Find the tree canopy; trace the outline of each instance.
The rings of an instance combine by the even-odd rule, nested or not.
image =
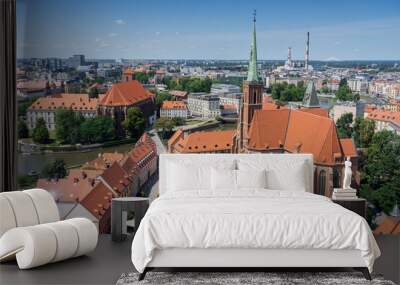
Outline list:
[[[43,144],[48,143],[49,139],[49,132],[46,126],[46,124],[43,118],[38,118],[40,119],[37,119],[35,128],[33,130],[32,134],[32,138],[35,143],[38,143]]]
[[[80,126],[84,119],[80,114],[76,113],[72,110],[62,109],[56,110],[56,116],[55,120],[56,124],[56,136],[59,141],[63,143],[72,144],[78,143],[80,140]]]
[[[111,117],[103,116],[92,118],[84,120],[80,126],[80,141],[83,143],[99,143],[114,139],[114,122]]]
[[[49,179],[60,179],[66,177],[67,173],[66,165],[64,161],[62,160],[55,160],[55,161],[51,163],[46,165],[42,171],[42,176]]]
[[[167,78],[164,79],[164,81],[167,86],[169,90],[180,90],[190,92],[210,92],[212,83],[211,79],[207,77],[207,78],[203,79],[197,78],[179,78],[179,80],[175,79]]]
[[[271,89],[271,94],[273,99],[283,102],[296,101],[302,101],[304,96],[305,90],[304,83],[299,82],[298,85],[293,84],[289,84],[286,82],[282,82],[284,83],[278,83],[272,84]]]
[[[25,122],[21,119],[19,119],[17,124],[18,134],[18,138],[22,139],[23,138],[28,138],[29,136],[29,130]]]
[[[338,133],[339,138],[351,138],[353,131],[352,125],[353,119],[353,114],[351,113],[345,113],[337,120],[336,125]]]
[[[396,203],[400,205],[400,136],[392,132],[385,130],[374,133],[371,143],[367,149],[363,160],[364,162],[361,168],[361,185],[360,194],[369,201],[374,204],[377,209],[389,214],[392,210]]]
[[[155,102],[159,109],[161,107],[163,102],[166,101],[167,101],[172,99],[172,97],[168,92],[162,91],[161,92],[157,92],[155,99]]]
[[[358,118],[355,119],[353,129],[353,135],[356,146],[360,148],[365,148],[369,146],[371,144],[375,129],[375,121],[358,117]]]
[[[144,130],[146,122],[146,120],[142,112],[139,108],[135,107],[129,109],[126,118],[123,123],[123,126],[127,131],[131,138],[138,139],[142,134]]]

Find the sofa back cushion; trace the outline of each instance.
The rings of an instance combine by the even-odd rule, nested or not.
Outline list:
[[[58,209],[52,196],[48,191],[41,189],[31,189],[31,190],[7,192],[0,193],[0,237],[7,231],[13,228],[18,227],[32,226],[34,225],[58,221],[60,220]]]

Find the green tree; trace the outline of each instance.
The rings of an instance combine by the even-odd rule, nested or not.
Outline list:
[[[99,91],[98,90],[96,87],[94,87],[90,89],[89,92],[89,97],[92,98],[98,98]]]
[[[53,179],[60,179],[66,177],[67,173],[66,165],[64,161],[62,160],[55,160],[55,161],[51,163],[46,165],[42,171],[42,175],[44,178]]]
[[[158,108],[161,108],[162,104],[164,101],[168,101],[172,99],[172,97],[169,93],[164,91],[165,92],[159,92],[157,93],[155,98],[155,102]]]
[[[341,101],[352,101],[353,99],[353,95],[350,89],[347,85],[341,85],[337,91],[335,95],[337,96],[335,97]]]
[[[288,84],[287,82],[279,83],[272,84],[271,91],[272,98],[283,102],[296,101],[302,101],[304,96],[305,91],[304,82],[301,81],[297,86],[293,84]]]
[[[56,121],[56,137],[61,143],[72,144],[78,143],[80,139],[80,126],[84,120],[81,114],[76,113],[72,110],[68,109],[60,109],[56,111],[55,123]]]
[[[138,139],[142,134],[144,130],[146,122],[146,120],[142,112],[139,108],[135,107],[128,109],[128,111],[127,116],[123,123],[123,127],[126,129],[129,134],[131,138]]]
[[[175,124],[173,120],[165,117],[160,117],[162,118],[158,118],[154,124],[154,129],[159,130],[161,130],[161,135],[164,140],[170,132],[171,133],[173,129],[175,126]]]
[[[391,212],[395,204],[400,204],[400,136],[390,131],[385,130],[383,131],[377,132],[373,135],[371,143],[367,149],[363,159],[364,163],[361,169],[361,182],[360,195],[364,197],[378,209],[388,214]]]
[[[22,139],[23,138],[28,138],[29,136],[29,130],[25,122],[21,119],[19,119],[17,124],[18,134],[18,138]]]
[[[107,116],[98,116],[100,117],[90,118],[85,120],[80,126],[80,136],[81,142],[86,143],[99,143],[114,139],[114,122],[112,118]]]
[[[48,143],[49,139],[49,133],[45,122],[43,118],[39,118],[36,122],[36,125],[34,129],[33,128],[32,137],[33,141],[40,144],[44,144]]]
[[[135,79],[139,81],[139,82],[143,84],[147,84],[149,80],[150,76],[147,74],[143,72],[136,72],[135,75]]]
[[[353,114],[351,113],[345,113],[337,120],[336,125],[338,133],[339,138],[350,138],[352,135],[353,130],[351,124],[352,126],[353,118]]]
[[[173,124],[176,126],[181,126],[185,124],[185,119],[180,117],[174,117],[176,118],[172,118]]]
[[[365,148],[367,147],[371,144],[375,129],[375,121],[358,117],[358,118],[355,119],[353,129],[353,135],[356,146],[360,148]]]
[[[95,78],[95,82],[99,84],[103,84],[105,80],[105,78],[100,76],[98,76]]]

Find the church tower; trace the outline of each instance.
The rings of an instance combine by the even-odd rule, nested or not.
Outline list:
[[[239,119],[238,128],[236,136],[235,147],[234,152],[244,152],[247,148],[249,138],[248,133],[253,116],[255,111],[262,109],[263,83],[260,79],[257,72],[257,57],[256,34],[256,15],[254,11],[253,25],[253,29],[251,46],[248,73],[247,79],[243,82],[243,93],[242,102]]]

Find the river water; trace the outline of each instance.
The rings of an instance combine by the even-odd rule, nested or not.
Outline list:
[[[90,151],[84,152],[55,153],[30,154],[26,154],[18,153],[18,175],[27,175],[31,171],[41,172],[45,165],[53,162],[58,159],[63,159],[67,166],[68,167],[80,165],[84,163],[97,157],[99,153],[108,152],[118,152],[123,153],[127,152],[133,148],[134,144],[126,144],[122,145],[105,148],[98,148]]]

